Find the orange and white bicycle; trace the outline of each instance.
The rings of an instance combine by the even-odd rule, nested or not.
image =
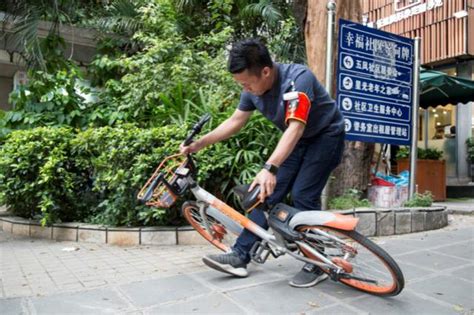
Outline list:
[[[242,214],[199,186],[196,179],[197,169],[192,155],[177,154],[165,158],[138,194],[138,199],[150,206],[167,208],[174,204],[178,198],[191,191],[196,200],[184,202],[182,212],[188,223],[208,241],[222,251],[231,251],[231,245],[244,228],[258,236],[261,240],[254,245],[250,254],[255,263],[264,264],[269,256],[277,257],[287,254],[298,260],[318,266],[334,280],[359,290],[379,296],[393,296],[399,294],[404,286],[404,279],[401,269],[390,255],[376,244],[355,230],[359,219],[349,216],[325,211],[300,211],[281,202],[267,211],[268,223],[273,233],[262,228]],[[248,186],[238,186],[234,191],[241,199],[242,206],[248,212],[258,205],[259,187],[248,193]],[[185,140],[185,144],[190,144],[211,116],[205,115],[199,121]]]

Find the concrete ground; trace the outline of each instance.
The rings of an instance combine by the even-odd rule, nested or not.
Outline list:
[[[406,283],[404,291],[398,296],[390,298],[374,297],[328,280],[313,288],[301,289],[289,287],[288,282],[303,264],[289,257],[281,257],[261,265],[249,265],[250,277],[243,279],[236,279],[209,269],[201,261],[201,255],[218,252],[211,246],[141,246],[127,247],[69,242],[60,242],[15,238],[0,231],[1,278],[0,285],[0,314],[179,314],[183,313],[204,314],[254,314],[258,313],[283,314],[474,314],[474,216],[450,215],[450,226],[441,230],[374,239],[393,256],[404,272]]]
[[[474,214],[474,199],[463,198],[459,198],[457,199],[448,199],[447,201],[443,202],[435,202],[434,201],[433,206],[443,206],[447,208],[450,213],[461,214]]]

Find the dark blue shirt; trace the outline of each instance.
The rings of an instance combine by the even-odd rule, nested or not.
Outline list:
[[[311,107],[307,123],[302,138],[309,138],[323,134],[337,135],[343,132],[344,126],[343,118],[336,105],[335,101],[330,97],[325,89],[316,78],[309,68],[303,65],[295,64],[274,64],[278,72],[278,77],[275,81],[271,89],[260,96],[256,96],[244,91],[241,94],[240,102],[238,109],[245,111],[252,111],[256,109],[277,126],[280,130],[285,131],[287,127],[285,124],[285,116],[286,106],[283,100],[283,94],[292,90],[291,82],[294,82],[296,91],[305,93],[309,98],[311,102]]]

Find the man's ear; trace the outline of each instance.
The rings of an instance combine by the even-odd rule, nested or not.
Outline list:
[[[262,70],[262,75],[265,77],[269,77],[271,73],[271,68],[269,67],[264,67]]]

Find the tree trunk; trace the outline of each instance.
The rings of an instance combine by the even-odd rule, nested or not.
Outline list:
[[[294,0],[293,5],[293,14],[295,18],[297,25],[302,29],[300,30],[304,30],[305,26],[307,11],[308,5],[307,0]]]
[[[328,199],[340,195],[348,190],[353,188],[361,191],[365,191],[369,182],[370,174],[370,166],[374,150],[374,144],[370,143],[354,142],[346,141],[343,159],[340,165],[331,175],[338,180],[331,180],[328,193]],[[327,28],[327,0],[308,0],[307,4],[307,12],[304,31],[307,56],[309,66],[318,79],[325,85],[325,76]],[[336,91],[336,74],[337,56],[338,20],[341,18],[358,22],[361,21],[362,9],[360,0],[336,0],[336,32],[335,39],[332,44],[334,53],[333,72],[333,90]],[[334,92],[332,96],[336,96]]]

